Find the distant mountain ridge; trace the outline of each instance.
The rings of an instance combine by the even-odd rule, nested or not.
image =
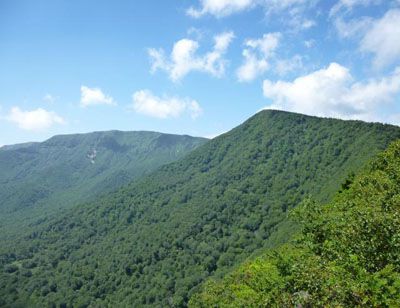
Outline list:
[[[35,144],[40,143],[38,142],[27,142],[25,143],[21,143],[9,145],[6,145],[0,146],[0,150],[16,150],[16,149],[28,147]]]
[[[83,203],[110,192],[131,181],[153,171],[163,164],[171,162],[184,156],[198,146],[204,143],[208,139],[143,131],[134,132],[109,131],[84,134],[62,135],[53,137],[43,142],[27,143],[2,147],[0,151],[0,217],[9,219],[13,215],[27,216],[34,213],[40,218],[42,212],[51,212],[58,208],[67,208],[77,203]]]
[[[3,301],[7,304],[73,306],[186,307],[190,297],[204,280],[211,276],[222,276],[255,252],[284,243],[298,228],[287,220],[287,213],[309,195],[320,201],[329,201],[349,175],[362,169],[369,160],[395,140],[400,138],[400,127],[388,125],[320,118],[278,111],[261,111],[236,128],[202,145],[181,159],[161,167],[145,177],[93,202],[75,207],[64,215],[43,222],[34,227],[34,231],[23,239],[3,242],[0,246],[0,264],[5,270],[0,276]]]

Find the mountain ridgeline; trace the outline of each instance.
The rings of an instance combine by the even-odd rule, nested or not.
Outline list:
[[[318,202],[329,202],[350,174],[359,172],[370,159],[400,137],[400,127],[387,125],[319,118],[277,111],[262,111],[231,131],[208,142],[178,161],[162,166],[154,172],[100,199],[80,206],[63,215],[36,225],[35,230],[15,244],[3,243],[0,252],[1,271],[0,278],[0,305],[83,307],[92,306],[185,307],[192,295],[199,291],[201,283],[211,277],[221,277],[251,255],[285,242],[300,229],[298,225],[287,219],[287,212],[301,203],[306,197],[311,196]]]
[[[2,234],[10,233],[14,226],[18,229],[29,222],[42,218],[44,213],[52,212],[58,214],[58,210],[67,208],[79,203],[83,203],[115,190],[125,184],[155,170],[160,166],[181,158],[198,146],[204,143],[208,139],[151,132],[132,132],[110,131],[85,134],[56,136],[42,143],[30,143],[4,147],[0,149],[0,222]]]

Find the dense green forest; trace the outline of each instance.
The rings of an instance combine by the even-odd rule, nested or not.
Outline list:
[[[262,111],[235,129],[204,144],[180,160],[161,167],[153,173],[101,199],[75,207],[64,215],[41,222],[26,237],[4,241],[0,245],[0,304],[6,307],[20,305],[25,306],[74,307],[101,306],[164,307],[168,306],[181,307],[186,306],[191,296],[199,291],[199,285],[210,277],[222,277],[251,255],[285,242],[299,229],[299,225],[287,219],[287,213],[311,195],[317,203],[330,201],[350,173],[358,173],[373,156],[385,149],[394,140],[400,138],[400,128],[387,125],[319,118],[277,111]],[[316,272],[325,263],[316,263]],[[306,295],[300,287],[299,296]]]
[[[350,307],[398,307],[400,303],[400,141],[397,141],[371,163],[368,168],[354,179],[347,182],[331,203],[323,206],[311,200],[305,200],[302,205],[293,211],[293,218],[300,222],[302,226],[301,236],[291,243],[244,264],[220,281],[211,280],[204,285],[202,292],[193,296],[189,306],[194,307]]]
[[[85,134],[56,136],[42,143],[30,143],[4,147],[0,148],[0,238],[19,232],[21,228],[42,219],[50,213],[59,214],[59,210],[97,198],[102,195],[113,191],[125,184],[153,171],[163,164],[169,163],[184,156],[193,149],[207,141],[206,139],[149,132],[132,132],[111,131]]]

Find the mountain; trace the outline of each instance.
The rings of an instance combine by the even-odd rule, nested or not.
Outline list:
[[[4,269],[0,276],[0,297],[5,305],[81,307],[94,306],[121,306],[184,307],[203,281],[212,276],[221,277],[252,254],[285,242],[300,227],[287,219],[287,213],[310,195],[318,202],[329,202],[351,173],[357,173],[375,155],[386,148],[390,142],[400,137],[400,128],[395,126],[320,118],[271,110],[260,112],[235,129],[208,142],[178,161],[171,163],[107,196],[90,203],[75,207],[66,214],[37,224],[34,231],[22,239],[2,242],[0,246],[0,265]]]
[[[181,158],[198,146],[207,141],[206,139],[149,132],[131,132],[110,131],[85,134],[56,136],[42,143],[27,143],[0,148],[0,223],[3,236],[15,228],[19,229],[22,224],[27,225],[35,219],[43,219],[44,214],[53,213],[58,214],[58,210],[68,208],[77,203],[83,203],[110,192],[129,182],[153,171],[162,165]]]
[[[190,307],[371,307],[398,307],[400,302],[400,140],[390,146],[388,150],[380,155],[360,174],[346,185],[331,203],[323,206],[308,200],[292,215],[303,223],[302,236],[296,242],[266,253],[266,254],[244,264],[221,281],[209,281],[200,294],[196,294],[190,301]]]

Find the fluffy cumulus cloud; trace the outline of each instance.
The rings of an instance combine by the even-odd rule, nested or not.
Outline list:
[[[291,82],[282,81],[272,82],[269,80],[264,80],[263,87],[264,96],[272,100],[272,104],[266,108],[271,109],[277,109],[303,113],[311,115],[349,119],[361,119],[371,121],[387,121],[389,117],[379,112],[379,110],[385,110],[384,106],[394,104],[396,97],[400,92],[400,67],[394,70],[391,75],[378,79],[372,79],[362,82],[355,82],[348,69],[336,63],[331,63],[328,67],[297,78]]]
[[[214,37],[214,45],[211,51],[203,55],[198,55],[197,51],[199,47],[199,42],[187,38],[177,41],[174,45],[170,56],[168,58],[162,49],[149,49],[148,52],[151,63],[151,71],[163,70],[168,73],[169,77],[174,81],[178,81],[192,71],[198,71],[208,73],[214,76],[219,77],[223,75],[225,71],[226,62],[224,55],[228,48],[234,37],[234,32],[225,32]]]
[[[180,116],[185,113],[188,113],[194,119],[202,114],[202,110],[200,106],[197,101],[190,99],[186,98],[170,97],[159,97],[153,94],[147,90],[141,90],[133,93],[133,103],[132,107],[135,112],[149,116],[163,119],[170,118],[176,118]]]
[[[391,9],[380,19],[378,19],[371,23],[371,27],[367,31],[361,41],[360,45],[361,51],[372,53],[374,54],[374,64],[376,68],[382,68],[387,66],[400,59],[400,9]]]
[[[81,98],[80,102],[82,107],[87,107],[95,105],[116,105],[116,103],[112,97],[108,95],[104,94],[100,88],[90,88],[86,86],[81,86]]]
[[[250,39],[245,42],[245,48],[242,53],[244,60],[243,64],[238,68],[237,73],[237,77],[240,82],[252,81],[258,76],[262,74],[269,68],[269,64],[268,60],[274,53],[279,44],[280,37],[280,33],[267,33],[269,34],[264,34],[262,38],[258,39]]]
[[[383,69],[394,63],[400,59],[400,29],[399,25],[400,19],[400,9],[396,8],[389,9],[381,18],[374,18],[367,16],[349,17],[351,11],[357,6],[366,6],[383,3],[378,0],[341,0],[331,9],[330,13],[339,36],[342,38],[352,39],[356,39],[359,45],[359,51],[373,55],[373,65],[375,69]],[[394,1],[392,6],[396,6]]]
[[[13,107],[5,118],[9,121],[17,125],[19,128],[30,131],[40,131],[48,129],[54,125],[59,124],[64,124],[65,120],[54,112],[50,111],[46,111],[45,109],[39,108],[35,110],[29,111],[24,111],[17,107]]]

